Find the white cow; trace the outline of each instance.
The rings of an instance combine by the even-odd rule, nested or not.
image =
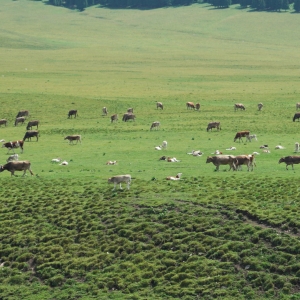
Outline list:
[[[131,175],[127,174],[128,175],[120,175],[114,176],[110,178],[108,178],[108,183],[114,183],[114,187],[113,192],[115,189],[117,184],[121,185],[120,186],[121,191],[122,189],[121,183],[125,183],[127,184],[127,188],[128,190],[130,189],[131,179]]]
[[[250,143],[252,140],[253,139],[257,141],[257,135],[255,134],[251,134],[253,135],[247,135],[246,138]]]
[[[14,161],[18,161],[19,157],[19,155],[17,154],[12,154],[14,155],[10,155],[7,160],[7,162]]]
[[[167,147],[167,143],[168,145],[167,141],[163,141],[161,147],[161,148],[166,149]]]
[[[176,180],[174,181],[179,180],[180,180],[182,173],[178,173],[175,177],[171,176],[169,176],[165,179],[170,180]]]

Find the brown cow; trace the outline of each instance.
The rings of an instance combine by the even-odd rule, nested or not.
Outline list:
[[[8,149],[8,153],[7,151],[8,154],[10,150],[13,150],[13,153],[15,153],[14,150],[15,149],[20,147],[21,149],[21,153],[23,153],[23,149],[24,141],[22,140],[16,140],[18,141],[14,141],[6,142],[2,144],[2,148],[6,148]]]
[[[0,126],[3,125],[7,126],[7,120],[5,119],[1,119],[0,122]]]
[[[196,103],[195,108],[198,112],[200,109],[200,103]]]
[[[123,116],[122,121],[128,122],[126,121],[131,120],[135,121],[136,116],[132,113],[125,113]]]
[[[15,125],[16,127],[19,123],[23,123],[22,124],[25,122],[25,117],[17,117],[15,120]]]
[[[70,143],[73,144],[73,140],[74,142],[75,140],[77,145],[78,141],[81,143],[81,135],[71,135],[67,136],[63,139],[65,140],[69,140],[69,145]]]
[[[156,103],[157,109],[159,108],[163,110],[163,106],[162,102],[158,102]]]
[[[16,117],[16,118],[29,116],[29,111],[27,110],[22,110],[20,111],[19,111]]]
[[[31,130],[33,131],[27,131],[24,136],[23,138],[23,142],[24,141],[27,139],[31,141],[32,136],[33,137],[36,137],[36,141],[38,141],[39,133],[39,131],[35,130]]]
[[[251,160],[250,156],[246,155],[236,155],[238,156],[233,156],[234,159],[235,169],[232,167],[234,166],[230,166],[230,169],[233,168],[233,170],[240,170],[242,165],[246,165],[248,169],[249,172],[251,164]],[[252,167],[252,172],[253,170],[253,165]]]
[[[195,106],[193,102],[187,102],[186,105],[187,109],[194,109],[195,111]]]
[[[234,171],[236,167],[235,165],[235,161],[234,156],[226,155],[219,155],[217,156],[208,156],[206,162],[207,163],[213,163],[216,167],[216,171],[219,171],[219,166],[222,165],[229,165],[233,167],[233,169]]]
[[[68,113],[68,118],[72,117],[70,118],[72,118],[73,114],[76,119],[76,116],[79,116],[77,110],[70,110]]]
[[[31,120],[33,121],[29,121],[26,128],[27,130],[31,130],[33,126],[36,126],[38,130],[39,122],[39,120]]]
[[[292,169],[294,170],[294,169],[293,165],[295,164],[299,164],[300,162],[300,156],[288,156],[280,158],[279,163],[279,164],[283,162],[287,163],[286,164],[286,168],[288,171],[288,165],[292,165]]]
[[[300,117],[300,113],[295,113],[293,119],[294,122],[297,118],[299,122]]]
[[[234,139],[234,143],[238,138],[240,143],[241,139],[243,142],[242,137],[246,137],[246,142],[247,140],[247,136],[249,136],[250,132],[251,131],[240,131],[242,132],[237,132]]]
[[[207,131],[211,130],[212,132],[212,128],[216,128],[217,130],[221,130],[220,122],[210,122],[209,124],[208,122]]]
[[[235,103],[234,106],[234,111],[237,111],[238,109],[243,110],[245,110],[245,106],[241,103]]]
[[[2,172],[5,170],[11,172],[11,176],[13,176],[15,171],[24,171],[23,176],[25,175],[27,170],[29,171],[31,175],[34,175],[30,167],[31,165],[30,161],[11,161],[4,165],[1,165],[0,168],[0,172]]]
[[[110,117],[111,119],[111,123],[115,122],[113,121],[118,121],[118,116],[119,115],[115,114]]]

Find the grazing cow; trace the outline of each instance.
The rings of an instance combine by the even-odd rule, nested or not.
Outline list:
[[[295,144],[295,151],[293,152],[299,152],[300,148],[300,145],[297,141]]]
[[[207,163],[213,163],[216,167],[216,171],[219,171],[219,166],[222,165],[228,165],[233,166],[233,170],[234,169],[236,168],[235,163],[235,161],[234,156],[226,155],[220,155],[218,156],[208,156],[206,162]]]
[[[133,108],[128,108],[127,111],[127,113],[129,113],[133,114]]]
[[[187,109],[194,109],[195,111],[195,104],[192,102],[187,102],[186,105]]]
[[[234,139],[234,143],[238,138],[240,143],[241,139],[243,142],[242,137],[246,137],[246,141],[247,141],[247,137],[250,133],[250,131],[240,131],[242,132],[237,132]]]
[[[293,119],[294,123],[297,118],[299,122],[300,117],[300,113],[295,113]]]
[[[231,165],[229,171],[232,167],[234,171],[240,169],[241,171],[241,166],[244,165],[246,165],[249,172],[251,162],[251,158],[253,161],[253,158],[247,155],[236,155],[238,156],[233,156],[234,158],[235,168],[233,168],[233,165]],[[253,168],[252,169],[253,171]]]
[[[103,115],[107,116],[108,112],[107,108],[105,107],[103,107],[102,110]]]
[[[24,141],[27,139],[31,141],[32,136],[33,137],[36,137],[36,141],[38,141],[39,133],[39,131],[35,130],[31,130],[33,131],[27,131],[24,136],[23,138],[23,142]]]
[[[274,149],[279,150],[277,149],[281,150],[286,148],[282,147],[284,146],[278,145],[274,147],[276,148]]]
[[[15,149],[20,147],[21,149],[21,153],[23,153],[23,149],[24,141],[22,140],[16,140],[18,141],[14,141],[6,142],[2,144],[2,148],[6,148],[8,149],[8,153],[7,151],[8,154],[10,150],[13,150],[13,153],[15,153],[14,150]]]
[[[297,111],[300,107],[300,102],[296,103],[296,109]]]
[[[29,121],[27,125],[27,129],[26,127],[27,130],[31,130],[33,126],[36,126],[38,130],[39,120],[32,120],[34,121]]]
[[[118,120],[118,114],[115,114],[110,117],[111,119],[111,123],[115,122],[113,121],[117,122]]]
[[[252,140],[253,139],[257,141],[257,135],[255,134],[251,134],[253,135],[247,135],[246,138],[250,143]]]
[[[11,172],[11,176],[13,176],[15,171],[24,171],[23,176],[24,176],[27,170],[33,175],[33,172],[32,172],[30,167],[31,165],[30,161],[12,161],[2,166],[0,166],[0,172],[2,172],[5,170]]]
[[[157,128],[155,129],[158,130],[160,126],[160,122],[158,121],[156,121],[152,123],[150,129],[151,131],[153,128]]]
[[[241,103],[235,103],[234,106],[234,111],[237,111],[238,109],[243,110],[245,110],[245,106]]]
[[[27,110],[22,110],[20,111],[19,111],[16,117],[16,118],[29,116],[29,111]]]
[[[125,113],[123,116],[122,121],[128,122],[126,121],[131,120],[135,121],[136,116],[132,113]]]
[[[200,103],[196,103],[195,108],[198,112],[200,109]]]
[[[175,177],[171,176],[166,177],[167,180],[176,180],[174,181],[180,180],[182,173],[178,173]]]
[[[158,110],[159,107],[162,111],[163,110],[163,106],[162,102],[157,102],[156,104]]]
[[[113,192],[115,189],[117,184],[121,185],[120,186],[120,189],[122,189],[121,183],[125,183],[127,184],[127,188],[128,190],[130,189],[131,179],[131,175],[127,174],[128,175],[120,175],[114,176],[110,178],[108,178],[108,183],[114,183],[114,187]]]
[[[64,139],[64,140],[68,140],[70,145],[70,142],[72,145],[75,140],[77,145],[78,141],[81,143],[81,135],[68,135],[70,136],[66,136]]]
[[[217,130],[221,130],[220,122],[211,122],[209,123],[208,124],[207,129],[207,133],[210,129],[212,131],[213,128],[216,128]]]
[[[258,111],[261,111],[263,107],[263,104],[262,103],[258,103]]]
[[[7,120],[5,119],[1,119],[0,122],[0,126],[3,125],[7,126]]]
[[[166,149],[167,147],[167,143],[168,145],[167,141],[163,141],[161,147],[161,148]]]
[[[19,159],[19,155],[17,154],[12,154],[14,155],[10,155],[7,160],[7,162],[14,161],[18,161]]]
[[[22,123],[23,124],[25,120],[25,117],[19,117],[15,119],[15,126],[16,126],[20,123]]]
[[[70,110],[68,113],[68,118],[72,117],[71,118],[74,116],[75,119],[78,115],[79,117],[77,110]]]
[[[292,165],[292,169],[294,170],[294,169],[293,165],[295,164],[299,164],[300,162],[300,156],[288,156],[280,158],[279,163],[279,164],[283,162],[286,163],[286,168],[288,171],[288,165]]]

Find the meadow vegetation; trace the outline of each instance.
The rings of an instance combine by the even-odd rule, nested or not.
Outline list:
[[[8,118],[8,127],[0,127],[0,138],[7,141],[20,139],[24,136],[26,125],[13,126],[16,113],[23,108],[30,111],[30,119],[40,119],[40,141],[26,142],[20,159],[30,159],[35,176],[11,178],[8,172],[0,173],[0,294],[3,299],[282,299],[300,299],[299,195],[299,164],[287,171],[278,161],[280,157],[293,154],[295,142],[299,142],[299,122],[292,122],[299,96],[299,34],[295,29],[299,24],[298,15],[281,13],[275,16],[264,12],[247,12],[234,6],[226,10],[213,10],[205,4],[147,11],[113,10],[92,7],[80,12],[49,6],[42,2],[20,0],[3,3],[0,13],[3,27],[0,33],[1,70],[0,77],[0,119]],[[257,155],[255,172],[228,172],[228,165],[215,172],[213,164],[205,164],[206,157],[217,149],[226,154],[248,154],[259,150],[260,144],[268,144],[271,153]],[[128,173],[133,177],[130,191],[113,191],[107,180],[109,176]],[[235,132],[246,129],[258,135],[258,142],[233,143]],[[132,106],[137,117],[135,122],[121,122],[121,116]],[[63,138],[71,134],[82,134],[82,144],[70,145]],[[221,121],[222,131],[205,132],[209,121]],[[202,104],[199,112],[186,110],[186,101]],[[180,163],[169,163],[158,160],[161,155],[176,156]],[[164,179],[179,172],[183,173],[181,181],[169,182]],[[68,160],[69,166],[60,166],[50,161],[57,157]],[[235,112],[232,105],[237,102],[243,103],[247,110]],[[168,141],[168,150],[158,151],[153,149],[164,141]],[[69,109],[78,109],[77,119],[67,119]],[[152,121],[161,121],[160,130],[149,131]],[[1,165],[8,157],[6,149],[0,149]],[[109,115],[119,113],[119,122],[111,124]],[[187,155],[192,149],[204,152],[202,157]],[[156,110],[156,101],[164,102],[164,110]],[[107,160],[118,160],[118,165],[105,166]],[[109,116],[102,116],[102,106],[108,107]],[[224,150],[231,146],[238,148],[234,153]],[[256,110],[259,102],[265,104],[262,111]],[[286,148],[282,150],[273,149],[280,144]]]

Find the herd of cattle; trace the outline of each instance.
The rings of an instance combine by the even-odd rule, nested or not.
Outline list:
[[[208,156],[206,162],[207,163],[214,163],[217,172],[219,169],[220,165],[229,165],[229,170],[240,171],[243,164],[247,166],[248,171],[253,171],[255,164],[255,153],[248,155],[223,155],[220,151],[214,156]],[[39,120],[32,120],[27,123],[25,135],[22,140],[6,142],[2,139],[2,148],[7,148],[8,152],[17,148],[21,149],[22,154],[24,150],[24,142],[31,139],[34,136],[38,142],[39,134],[38,128],[40,124]],[[31,163],[28,161],[18,161],[18,155],[15,153],[9,157],[6,164],[0,166],[0,172],[6,170],[10,172],[13,177],[15,171],[24,171],[23,177],[28,169],[32,176]],[[128,190],[131,180],[131,176],[128,174],[115,176],[108,179],[108,183],[114,183],[114,190],[117,184],[120,184],[120,189],[122,182],[126,183]],[[280,158],[279,163],[286,163],[286,170],[290,164],[294,170],[294,164],[300,164],[300,156],[295,155]],[[252,138],[257,140],[256,135],[250,135],[250,131],[242,131],[235,133],[234,142],[239,141],[243,141],[242,137],[251,142]],[[29,110],[21,110],[16,116],[14,125],[23,124],[29,115]],[[129,108],[126,113],[123,114],[122,121],[127,122],[129,119],[134,121],[136,117],[133,112],[133,108]],[[69,135],[64,138],[64,140],[68,140],[70,144],[81,142],[81,135]],[[207,126],[207,132],[212,129],[221,130],[221,126],[220,122],[210,122]],[[198,111],[200,110],[200,103],[186,102],[186,108]],[[234,103],[234,111],[247,109],[242,103]],[[70,110],[68,113],[68,118],[75,118],[79,116],[77,110]],[[180,180],[182,173],[179,173],[175,176],[168,176],[166,180]],[[159,129],[160,125],[160,121],[156,121],[151,124],[150,130],[155,129]],[[114,114],[110,117],[111,123],[118,121],[118,114]],[[156,150],[160,150],[166,148],[168,142],[164,141],[162,146],[155,147]],[[171,158],[163,156],[167,162],[180,162],[175,158]],[[156,108],[163,110],[164,108],[162,102],[156,102]],[[7,126],[7,119],[0,119],[0,126],[2,125]],[[108,111],[106,107],[103,107],[102,112],[104,116],[108,116]],[[202,152],[193,150],[193,156],[201,156]],[[296,112],[292,120],[300,119],[300,113]],[[295,143],[295,152],[299,152],[299,143]],[[263,109],[263,104],[259,103],[257,106],[259,111]],[[300,109],[300,103],[296,103],[296,110]],[[231,147],[230,151],[236,148],[235,147]],[[36,130],[32,130],[32,127],[36,127]],[[116,164],[116,160],[114,162],[110,164]]]

